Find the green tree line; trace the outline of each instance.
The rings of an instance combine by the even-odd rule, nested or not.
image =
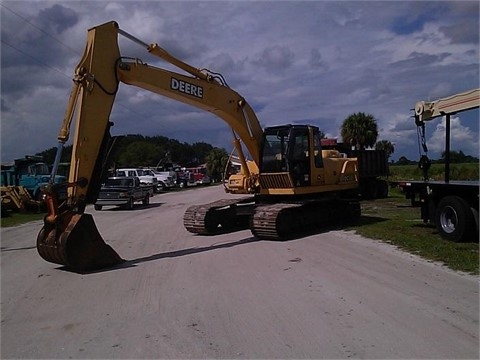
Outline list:
[[[107,164],[108,168],[131,167],[161,167],[167,164],[179,164],[186,167],[194,167],[205,163],[211,176],[218,180],[220,180],[228,160],[228,155],[225,149],[216,148],[206,142],[198,142],[190,144],[163,136],[145,136],[137,134],[111,138],[108,151],[109,155]],[[350,115],[344,120],[340,128],[341,135],[345,143],[359,150],[369,147],[385,151],[388,159],[395,151],[393,144],[387,140],[377,141],[378,135],[377,121],[373,115],[359,112]],[[462,152],[450,151],[450,159],[451,163],[470,163],[479,162],[478,158],[466,155]],[[53,164],[57,148],[51,148],[35,155],[42,155],[47,163]],[[72,146],[67,146],[64,150],[61,158],[61,162],[70,162]],[[418,161],[412,161],[403,156],[395,164],[399,165],[416,164]],[[431,160],[432,163],[445,163],[445,151],[439,160]]]
[[[112,138],[108,147],[108,159],[105,165],[109,168],[134,167],[163,167],[173,164],[177,164],[186,167],[194,167],[205,164],[211,176],[216,180],[220,180],[226,164],[228,160],[228,155],[225,149],[221,148],[217,148],[205,142],[198,142],[191,144],[162,136],[145,136],[137,134],[122,136]],[[58,149],[54,147],[35,154],[43,157],[46,163],[53,164]],[[70,162],[72,151],[72,145],[64,147],[60,161],[66,163]]]

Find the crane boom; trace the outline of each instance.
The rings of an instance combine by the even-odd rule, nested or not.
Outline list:
[[[428,180],[428,172],[431,163],[426,154],[428,149],[426,144],[425,127],[425,122],[430,121],[441,116],[445,116],[445,182],[448,183],[450,179],[450,143],[451,121],[451,115],[480,107],[480,88],[471,90],[449,96],[450,97],[441,98],[433,102],[419,101],[415,104],[414,111],[415,124],[417,125],[419,134],[419,140],[421,141],[423,150],[426,153],[420,157],[419,168],[423,170],[424,179]]]
[[[435,118],[449,114],[470,110],[470,109],[479,108],[480,104],[480,89],[475,89],[456,94],[448,97],[442,98],[432,102],[422,101],[417,102],[414,109],[415,113],[415,118],[417,125]]]

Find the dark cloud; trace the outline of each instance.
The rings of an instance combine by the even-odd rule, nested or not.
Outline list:
[[[327,71],[329,67],[328,62],[324,60],[323,59],[319,49],[312,49],[310,55],[310,59],[309,63],[312,67],[323,70],[323,71]]]
[[[440,27],[440,31],[441,31],[450,39],[452,44],[479,44],[479,27],[478,20],[471,19],[467,19],[460,24],[462,25],[456,24],[445,26]]]
[[[5,98],[1,98],[1,111],[4,112],[9,111],[9,107],[7,105],[5,100],[3,99]]]
[[[44,29],[55,34],[61,34],[61,33],[77,24],[79,19],[78,15],[73,9],[64,6],[60,4],[56,4],[52,6],[52,7],[40,10],[37,19],[38,25]]]
[[[284,123],[314,123],[330,135],[337,136],[342,120],[352,113],[360,111],[373,114],[387,139],[396,142],[396,157],[404,155],[411,159],[416,137],[410,110],[417,100],[437,98],[478,86],[478,2],[458,1],[308,1],[296,2],[120,1],[3,1],[1,9],[2,161],[54,146],[72,85],[71,77],[84,49],[87,28],[112,20],[118,21],[122,29],[147,43],[156,42],[176,57],[197,68],[208,68],[223,75],[231,88],[245,97],[255,110],[262,126]],[[229,133],[223,122],[206,112],[132,86],[121,85],[111,118],[115,122],[114,133],[140,133],[147,135],[160,134],[190,142],[205,141],[215,146],[231,148]],[[121,55],[136,57],[149,64],[175,71],[179,70],[148,53],[138,44],[120,37]],[[469,128],[478,137],[478,120]],[[28,144],[29,148],[19,147],[19,143]],[[478,144],[472,147],[478,153]]]
[[[408,7],[401,11],[399,15],[395,17],[391,23],[390,28],[395,34],[406,35],[421,31],[426,23],[436,20],[440,16],[446,16],[442,14],[448,13],[448,3],[444,3],[436,1],[422,1],[410,3]]]
[[[295,57],[295,55],[291,49],[285,46],[278,45],[274,45],[266,48],[259,54],[253,62],[254,64],[263,68],[269,73],[282,73],[292,65]]]
[[[432,66],[436,65],[446,58],[451,55],[450,53],[434,54],[428,54],[420,52],[414,52],[409,55],[407,59],[398,61],[391,64],[391,66],[395,67],[404,68],[419,68],[428,66]]]
[[[440,28],[448,38],[452,39],[452,44],[479,44],[479,34],[480,30],[479,26],[480,4],[478,1],[454,1],[449,3],[449,15],[446,22]]]

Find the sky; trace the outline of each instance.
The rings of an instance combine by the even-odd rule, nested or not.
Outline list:
[[[129,1],[1,1],[1,163],[57,146],[57,135],[62,123],[71,89],[74,70],[84,50],[88,28],[115,20],[120,28],[146,43],[157,43],[178,58],[197,68],[206,68],[223,75],[229,86],[243,96],[253,108],[262,127],[285,124],[308,124],[317,126],[329,137],[341,139],[340,128],[345,118],[356,112],[371,114],[377,121],[379,132],[378,140],[389,140],[395,147],[392,161],[404,156],[413,161],[420,158],[417,131],[412,115],[415,103],[421,100],[430,101],[479,87],[479,2],[472,1]],[[115,123],[111,135],[140,134],[146,136],[164,136],[188,143],[205,142],[229,151],[233,150],[231,131],[226,123],[209,113],[126,84],[121,84],[110,119]],[[462,151],[468,155],[479,156],[479,111],[473,110],[453,115],[451,123],[451,150]],[[426,136],[429,158],[438,159],[444,149],[445,119],[439,118],[427,123]],[[119,37],[121,56],[136,57],[149,64],[184,73],[150,54],[137,44]]]

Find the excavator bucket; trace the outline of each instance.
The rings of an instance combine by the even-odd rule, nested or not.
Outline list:
[[[37,250],[41,257],[46,261],[62,265],[75,270],[87,271],[110,267],[121,263],[125,261],[108,245],[103,240],[90,214],[67,214],[58,215],[54,222],[50,222],[45,219],[45,224],[38,234],[37,243]]]

